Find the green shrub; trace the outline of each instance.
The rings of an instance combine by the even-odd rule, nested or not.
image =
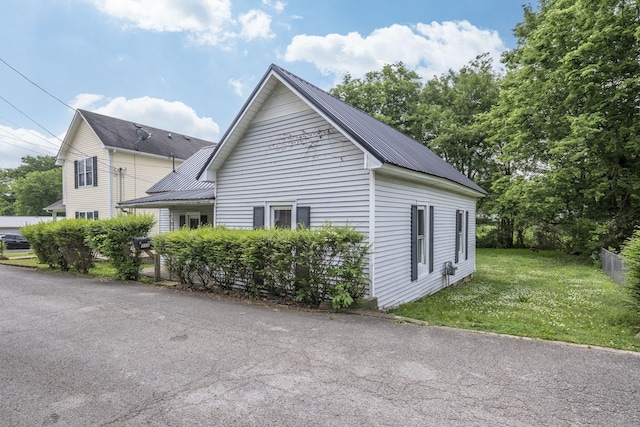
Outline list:
[[[64,271],[69,271],[69,265],[63,255],[58,244],[55,239],[55,234],[54,230],[56,226],[56,222],[42,222],[25,226],[21,228],[21,232],[25,238],[29,241],[33,252],[36,256],[40,264],[45,264],[52,268],[59,268]]]
[[[92,221],[87,225],[86,236],[87,240],[92,248],[108,258],[109,262],[116,270],[115,278],[121,280],[138,280],[140,268],[140,251],[135,248],[133,244],[134,238],[147,236],[155,222],[154,217],[147,215],[131,215],[129,216],[120,216],[108,219]]]
[[[88,274],[89,269],[93,266],[95,255],[86,238],[88,227],[94,221],[85,219],[77,218],[79,219],[67,219],[50,223],[53,234],[53,238],[67,265],[73,267],[79,272],[83,274]]]
[[[625,270],[625,284],[631,295],[636,310],[640,313],[640,227],[634,233],[625,243],[621,252],[623,259]]]
[[[3,241],[0,241],[0,257],[3,257],[4,255],[5,245]]]
[[[220,227],[204,227],[192,230],[186,228],[154,237],[154,246],[159,254],[167,257],[170,270],[184,285],[193,286],[198,282],[204,286],[225,289],[241,286],[249,295],[292,300],[315,306],[323,301],[331,300],[335,308],[347,307],[364,295],[367,284],[367,277],[364,271],[368,252],[362,233],[346,227],[326,226],[316,230],[295,230],[277,229],[243,230]]]

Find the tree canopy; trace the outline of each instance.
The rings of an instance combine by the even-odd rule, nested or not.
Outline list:
[[[423,84],[419,76],[403,64],[388,65],[359,79],[347,75],[341,84],[332,90],[333,94],[423,143],[491,193],[481,204],[483,211],[498,222],[500,237],[497,244],[504,246],[525,245],[525,235],[532,244],[588,254],[602,245],[619,247],[640,223],[640,0],[539,0],[537,7],[524,6],[524,20],[516,26],[517,47],[503,55],[506,74],[498,76],[487,56],[481,55],[460,70],[452,70]]]
[[[15,168],[0,169],[0,215],[33,215],[40,216],[47,215],[43,208],[62,198],[62,176],[61,169],[55,165],[55,156],[32,156],[28,155],[22,158],[22,164]]]

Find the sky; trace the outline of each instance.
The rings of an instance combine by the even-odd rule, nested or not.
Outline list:
[[[516,46],[513,29],[523,18],[523,0],[326,0],[320,1],[298,0],[3,0],[0,51],[0,169],[17,167],[23,155],[55,155],[73,118],[74,109],[83,109],[178,133],[218,142],[270,65],[274,63],[315,85],[327,90],[342,82],[345,72],[357,77],[400,61],[419,73],[425,82],[450,70],[457,70],[480,54],[488,52],[498,68],[501,53]]]

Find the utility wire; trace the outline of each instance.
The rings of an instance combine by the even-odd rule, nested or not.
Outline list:
[[[74,111],[77,110],[60,99],[26,76],[18,70],[5,61],[4,59],[0,57],[0,61],[30,83],[51,97],[56,100],[63,105]]]

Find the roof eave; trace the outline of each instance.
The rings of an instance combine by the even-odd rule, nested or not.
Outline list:
[[[487,196],[488,192],[482,192],[445,178],[408,169],[387,163],[386,163],[375,170],[396,177],[434,186],[448,191],[475,198],[481,198]]]

